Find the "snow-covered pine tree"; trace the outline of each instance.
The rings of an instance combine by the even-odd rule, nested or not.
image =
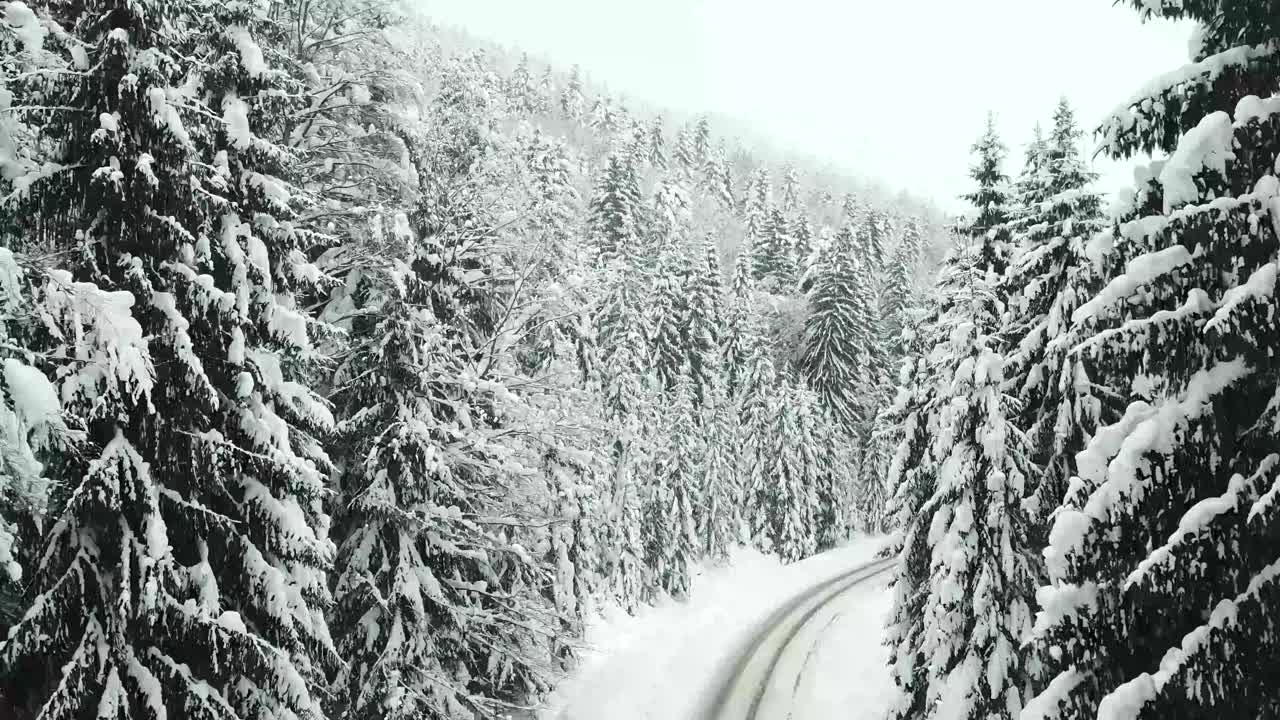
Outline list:
[[[1093,365],[1088,381],[1131,402],[1120,419],[1099,429],[1077,460],[1077,471],[1054,521],[1046,554],[1051,585],[1041,591],[1034,643],[1050,670],[1048,681],[1023,718],[1275,717],[1280,710],[1276,688],[1278,570],[1276,536],[1277,424],[1276,327],[1277,183],[1274,160],[1280,145],[1280,122],[1273,94],[1279,26],[1271,5],[1259,3],[1130,4],[1145,16],[1196,21],[1191,63],[1148,85],[1100,128],[1106,154],[1118,158],[1158,149],[1171,155],[1136,173],[1137,190],[1120,194],[1113,209],[1115,231],[1097,236],[1084,248],[1089,259],[1111,278],[1100,291],[1072,312],[1081,354]]]
[[[725,211],[737,208],[733,190],[732,168],[723,140],[712,153],[712,159],[707,163],[705,183],[709,191]]]
[[[682,367],[686,364],[690,349],[686,344],[686,331],[690,314],[688,286],[692,278],[685,263],[685,249],[678,244],[674,243],[664,248],[658,262],[648,309],[653,314],[650,323],[654,332],[651,341],[652,366],[664,390],[673,390],[680,376]]]
[[[688,313],[683,326],[682,335],[695,401],[700,407],[711,401],[711,388],[716,385],[724,386],[723,371],[720,355],[726,319],[725,295],[719,258],[713,232],[704,233],[701,243],[690,243],[686,252],[686,264],[689,268],[689,283],[686,289],[688,298]]]
[[[794,260],[794,240],[791,234],[791,225],[780,207],[774,206],[769,208],[753,247],[754,273],[762,289],[777,294],[790,294],[796,285],[797,275]]]
[[[652,167],[663,170],[667,169],[669,165],[667,155],[663,121],[661,117],[656,117],[651,122],[646,132],[647,144],[647,161]]]
[[[872,207],[868,207],[861,215],[860,221],[855,223],[855,236],[860,260],[871,270],[873,277],[877,277],[885,259],[888,240],[888,219],[887,215]]]
[[[773,537],[769,504],[774,498],[774,476],[770,469],[776,452],[776,425],[779,393],[777,374],[763,341],[755,341],[747,349],[749,354],[740,370],[738,393],[736,399],[741,446],[736,471],[741,483],[742,495],[737,501],[743,509],[743,524],[737,529],[739,542],[751,542],[763,550],[771,550]],[[759,338],[759,331],[751,326],[746,331],[748,337]],[[746,321],[751,325],[756,325],[756,318],[752,316]]]
[[[584,119],[588,127],[607,137],[615,131],[613,115],[612,100],[606,95],[597,95]]]
[[[642,198],[636,169],[630,158],[624,155],[616,154],[610,156],[589,203],[589,222],[590,234],[600,263],[606,263],[625,256],[630,257],[638,253],[644,226]]]
[[[62,364],[50,357],[57,335],[67,336],[56,320],[56,304],[58,292],[46,296],[45,287],[58,281],[21,254],[24,244],[19,236],[0,231],[0,239],[21,252],[0,246],[0,624],[5,630],[23,614],[22,593],[24,576],[33,566],[50,491],[47,467],[64,455],[76,453],[80,435],[68,426],[57,389],[49,380],[45,372]],[[95,299],[96,288],[86,287],[87,300]],[[84,315],[83,321],[93,321],[93,312]],[[89,334],[95,335],[102,330],[96,327]]]
[[[874,336],[871,331],[871,309],[868,305],[868,278],[856,253],[856,245],[852,234],[846,226],[834,237],[832,246],[825,251],[823,261],[815,270],[808,296],[810,313],[805,322],[804,344],[798,365],[809,386],[813,388],[829,416],[852,437],[859,437],[864,419],[866,393],[870,388],[865,371]]]
[[[752,274],[752,245],[749,238],[740,248],[734,266],[727,300],[725,329],[721,346],[721,359],[725,374],[727,395],[735,399],[739,398],[743,389],[743,379],[756,345],[763,341],[759,336],[757,310],[754,303],[755,283]]]
[[[530,71],[528,53],[523,53],[507,82],[507,95],[510,99],[512,107],[516,112],[525,113],[532,113],[534,109],[536,91]]]
[[[789,216],[802,210],[800,195],[800,186],[798,172],[794,166],[787,166],[784,171],[782,186],[782,210]]]
[[[281,145],[300,107],[286,59],[271,48],[282,40],[254,4],[178,2],[90,3],[48,5],[45,41],[72,60],[66,70],[34,75],[10,85],[16,104],[58,108],[31,120],[41,142],[56,140],[58,172],[32,178],[10,207],[36,241],[68,258],[63,280],[70,303],[95,283],[119,324],[101,344],[133,345],[135,352],[101,359],[96,376],[74,372],[63,378],[68,409],[88,421],[87,448],[56,468],[59,487],[30,609],[0,648],[0,663],[10,673],[22,659],[39,661],[23,668],[25,685],[44,718],[205,716],[322,718],[318,689],[338,662],[324,616],[330,600],[325,574],[333,555],[323,504],[328,460],[319,441],[334,423],[326,406],[305,384],[314,356],[307,319],[294,302],[295,292],[317,276],[306,256],[315,238],[297,218],[290,178],[294,156]]]
[[[664,425],[653,463],[654,480],[645,488],[646,496],[644,529],[646,558],[657,589],[676,598],[685,596],[689,588],[691,568],[701,556],[695,513],[706,504],[702,492],[706,450],[699,428],[688,365],[679,369],[677,380],[663,413]]]
[[[513,517],[513,500],[527,495],[522,472],[512,472],[510,452],[495,419],[512,413],[513,397],[502,384],[480,374],[471,352],[483,339],[466,319],[472,307],[456,307],[458,275],[440,267],[438,257],[469,266],[473,258],[444,245],[455,241],[439,236],[416,237],[403,215],[395,223],[394,240],[401,252],[363,274],[353,294],[361,300],[350,331],[351,347],[335,378],[342,421],[341,481],[344,503],[337,532],[342,536],[337,578],[339,645],[344,657],[342,716],[354,718],[401,717],[453,718],[461,712],[490,715],[498,708],[495,700],[520,700],[520,693],[544,686],[528,635],[538,626],[551,627],[550,613],[519,587],[544,584],[543,570],[493,522],[504,514]]]
[[[902,516],[904,536],[895,588],[894,616],[888,638],[892,651],[895,683],[900,691],[890,717],[1014,718],[1021,711],[1029,675],[1018,647],[1031,622],[1030,604],[1035,581],[1023,508],[1024,485],[1029,468],[1023,438],[1008,420],[1012,402],[1002,391],[1002,359],[994,350],[989,329],[997,326],[999,304],[995,296],[994,277],[980,266],[984,250],[972,246],[954,256],[948,271],[949,300],[930,333],[941,337],[916,377],[935,386],[917,389],[916,407],[908,409],[906,435],[889,475],[899,483],[893,505]]]
[[[740,531],[744,517],[741,485],[737,470],[740,434],[736,407],[728,393],[723,375],[713,375],[709,386],[705,387],[700,412],[700,432],[705,450],[701,466],[702,474],[699,493],[703,500],[701,507],[695,507],[699,555],[714,561],[724,561],[728,548],[740,540]]]
[[[1007,149],[997,134],[994,114],[988,113],[985,131],[972,148],[977,158],[970,170],[970,176],[977,185],[974,191],[963,196],[976,210],[976,214],[965,224],[963,231],[982,251],[983,255],[977,259],[978,265],[998,275],[1002,274],[1007,266],[1010,254],[1008,224],[1010,216],[1009,180],[1002,168]]]
[[[1033,130],[1033,137],[1026,149],[1022,169],[1012,187],[1010,201],[1014,208],[1013,227],[1017,230],[1022,224],[1033,225],[1035,220],[1023,218],[1025,213],[1032,212],[1050,195],[1046,158],[1047,145],[1041,124],[1037,122]]]
[[[580,67],[576,64],[571,67],[568,79],[559,99],[559,107],[565,118],[571,121],[579,121],[583,116],[586,106],[586,99],[583,93],[583,85]]]
[[[938,716],[960,717],[1013,716],[1021,709],[1027,676],[1022,668],[1011,678],[1008,664],[1017,658],[991,659],[991,650],[1004,638],[1020,639],[1020,616],[987,617],[979,635],[972,635],[979,615],[993,613],[991,592],[1019,592],[1029,599],[1031,576],[1022,577],[1027,551],[1020,489],[1030,467],[1014,446],[1018,432],[1008,421],[1009,405],[1000,388],[1003,361],[993,349],[993,337],[1001,311],[995,282],[1007,263],[1005,177],[1002,171],[1003,150],[989,115],[986,131],[973,149],[978,158],[969,173],[977,188],[966,196],[978,211],[976,219],[961,229],[968,237],[950,251],[939,276],[935,305],[916,340],[915,357],[903,365],[902,386],[888,414],[900,423],[896,450],[888,466],[886,485],[893,488],[888,510],[899,560],[895,574],[893,611],[885,641],[891,652],[891,671],[898,693],[890,718],[904,720]],[[965,595],[974,592],[973,580],[983,577],[985,603],[964,614]],[[976,563],[991,563],[1010,556],[1019,563],[995,568],[999,573],[975,576]],[[1000,522],[1013,522],[1018,533],[1005,540]],[[954,587],[938,583],[950,576],[964,581]],[[994,668],[986,687],[979,686],[988,667]],[[987,468],[994,482],[985,486]],[[1009,512],[1008,518],[988,516]]]
[[[605,520],[599,533],[600,545],[613,553],[606,561],[603,575],[609,578],[613,601],[632,612],[650,595],[653,575],[644,558],[643,513],[645,495],[652,477],[655,445],[656,409],[659,390],[657,380],[648,372],[646,359],[647,351],[642,317],[627,301],[626,282],[617,277],[622,268],[616,263],[607,270],[606,287],[612,288],[611,295],[605,302],[619,305],[619,310],[601,309],[611,322],[622,320],[608,342],[600,366],[600,375],[596,382],[601,386],[605,404],[604,411],[610,443],[611,481],[607,496],[602,499]]]
[[[819,469],[814,400],[810,393],[794,382],[785,379],[773,394],[768,406],[772,417],[771,448],[761,469],[762,483],[756,486],[756,512],[760,513],[763,532],[769,539],[769,546],[785,562],[795,561],[811,555],[816,547],[817,536],[815,522]]]
[[[676,134],[672,152],[672,160],[675,167],[685,178],[694,179],[699,168],[694,147],[692,129],[686,124],[678,130]]]
[[[942,318],[948,314],[972,271],[973,256],[954,246],[947,256],[937,278],[938,291],[931,301],[928,316],[912,339],[899,376],[899,387],[893,403],[882,413],[887,436],[885,442],[893,448],[886,470],[885,484],[890,496],[884,512],[885,523],[893,535],[886,551],[899,557],[893,580],[893,613],[887,627],[885,642],[891,653],[890,672],[901,694],[893,709],[893,718],[919,718],[925,710],[928,685],[928,660],[923,654],[924,611],[932,554],[928,532],[937,508],[930,505],[937,483],[938,467],[931,453],[931,444],[939,429],[939,391],[950,379],[942,374],[949,359],[942,350],[948,337]]]
[[[709,119],[704,115],[699,117],[694,126],[692,134],[692,155],[696,164],[695,169],[699,176],[704,175],[707,167],[712,158],[713,152]]]
[[[1072,327],[1071,314],[1084,299],[1099,289],[1097,274],[1085,254],[1085,244],[1103,228],[1100,197],[1088,187],[1097,177],[1085,165],[1081,145],[1081,134],[1065,98],[1058,105],[1050,138],[1032,142],[1017,188],[1018,214],[1010,224],[1015,253],[1003,280],[1008,306],[1001,334],[1009,346],[1004,351],[1007,356],[1006,379],[1020,406],[1015,424],[1027,430],[1033,449],[1033,461],[1042,468],[1029,489],[1038,495],[1037,543],[1050,513],[1063,496],[1069,479],[1075,472],[1075,457],[1098,428],[1104,403],[1094,396],[1088,377],[1088,360],[1070,352],[1080,341]]]
[[[555,94],[555,82],[552,68],[548,66],[544,71],[536,86],[532,111],[538,114],[547,115],[552,112]]]
[[[815,236],[812,224],[804,212],[799,212],[791,223],[792,245],[790,263],[795,269],[796,280],[799,284],[809,273],[814,260],[813,256],[815,249]]]
[[[772,188],[767,168],[762,166],[753,173],[744,192],[742,215],[744,219],[746,237],[757,243],[761,243],[767,230],[770,209],[772,208]],[[756,247],[756,253],[760,253],[760,248]],[[760,279],[758,272],[755,277]]]
[[[1002,389],[1002,359],[993,349],[995,340],[983,330],[997,326],[997,305],[989,280],[975,271],[965,303],[956,303],[961,316],[943,319],[951,328],[947,351],[957,363],[949,366],[951,382],[940,390],[938,436],[931,442],[931,452],[938,469],[935,493],[926,506],[933,510],[927,540],[931,555],[920,650],[927,666],[923,718],[1016,718],[1023,707],[1029,675],[1020,645],[1031,624],[1031,606],[1035,582],[1026,516],[1022,508],[1028,466],[1024,439],[1008,420],[1012,404]]]

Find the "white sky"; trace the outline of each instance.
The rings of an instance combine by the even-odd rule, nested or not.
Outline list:
[[[605,83],[614,91],[664,107],[694,112],[712,111],[739,118],[782,150],[793,148],[824,158],[859,175],[958,208],[955,197],[968,189],[969,150],[991,108],[1011,153],[1005,171],[1014,176],[1021,165],[1022,150],[1037,119],[1047,127],[1058,96],[1067,95],[1087,131],[1151,78],[1186,63],[1189,26],[1141,23],[1135,11],[1107,0],[646,0],[416,0],[432,19],[543,56],[560,67],[578,62],[594,81]],[[1128,167],[1100,161],[1106,191],[1130,183]]]

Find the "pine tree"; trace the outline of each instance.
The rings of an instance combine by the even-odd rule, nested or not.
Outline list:
[[[976,210],[975,216],[964,226],[964,234],[983,249],[984,256],[979,260],[981,265],[998,275],[1003,273],[1008,263],[1010,253],[1007,223],[1010,219],[1008,177],[1003,173],[1002,166],[1007,149],[999,138],[996,130],[994,115],[989,113],[984,133],[972,148],[977,157],[976,163],[970,169],[970,176],[978,186],[975,190],[963,196]]]
[[[580,67],[575,64],[571,69],[565,88],[561,94],[559,102],[561,111],[566,118],[572,121],[579,121],[583,116],[586,105],[586,101],[583,91],[583,86]]]
[[[1024,689],[1031,674],[1012,650],[1027,628],[1029,599],[1033,586],[1027,522],[1022,497],[1030,468],[1017,430],[1008,421],[1012,408],[1001,389],[1004,362],[993,343],[1003,301],[995,284],[1008,259],[1004,182],[1000,166],[1004,154],[989,116],[987,130],[973,149],[978,158],[970,173],[978,188],[966,196],[977,209],[977,217],[962,228],[969,241],[952,249],[939,276],[937,300],[916,343],[918,356],[904,368],[902,387],[888,415],[900,424],[892,435],[898,446],[887,468],[886,486],[893,488],[888,510],[897,538],[893,544],[899,558],[894,580],[894,607],[886,638],[898,697],[891,710],[891,718],[1016,716],[1025,702]]]
[[[715,199],[719,201],[723,209],[730,210],[736,208],[736,202],[734,197],[731,165],[723,141],[714,151],[706,169],[706,184]]]
[[[767,169],[761,166],[753,173],[744,193],[743,206],[742,212],[746,228],[746,236],[758,242],[764,237],[769,221],[769,213],[772,207],[772,189]]]
[[[762,342],[755,342],[749,349],[750,354],[740,370],[740,388],[737,400],[742,445],[737,472],[742,482],[743,495],[738,501],[744,509],[742,526],[738,528],[739,538],[742,542],[751,542],[763,550],[773,549],[774,532],[770,516],[770,505],[775,499],[775,476],[772,470],[777,448],[775,424],[779,411],[777,374]]]
[[[672,158],[677,169],[687,178],[694,178],[698,168],[698,164],[692,131],[686,126],[680,129],[676,135]]]
[[[723,340],[726,308],[720,262],[712,233],[706,233],[700,245],[690,243],[685,262],[689,268],[688,301],[688,313],[683,329],[683,341],[695,400],[700,406],[711,400],[711,387],[722,383],[720,376],[723,370],[720,360],[720,350]]]
[[[974,308],[975,320],[962,319],[953,329],[949,348],[959,360],[951,387],[943,391],[939,428],[942,434],[933,442],[932,457],[939,465],[936,491],[929,503],[937,508],[927,537],[932,553],[921,650],[929,667],[925,717],[1016,718],[1022,709],[1028,673],[1018,647],[1031,626],[1030,602],[1035,585],[1022,502],[1027,469],[1022,441],[1008,420],[1009,402],[1002,392],[1002,361],[980,329],[994,325],[994,318],[982,319],[991,310]],[[974,303],[992,304],[980,278],[974,278]]]
[[[866,371],[872,340],[867,275],[857,257],[853,238],[847,227],[837,235],[816,272],[808,296],[810,313],[805,323],[804,344],[799,362],[800,369],[829,415],[846,432],[857,436],[865,419],[864,400],[868,389]]]
[[[758,241],[754,244],[754,276],[760,283],[761,288],[780,294],[790,293],[797,283],[797,275],[794,262],[794,241],[792,237],[790,224],[780,208],[774,206],[769,209],[763,223],[759,229]]]
[[[743,496],[736,465],[739,449],[739,427],[735,407],[721,376],[712,376],[713,384],[705,388],[700,416],[700,431],[706,452],[701,466],[702,474],[699,492],[704,501],[701,507],[695,507],[695,515],[699,550],[701,555],[713,561],[723,561],[727,556],[728,549],[739,540],[739,529],[743,526],[744,516],[741,500]]]
[[[887,227],[887,218],[884,214],[873,208],[868,208],[862,215],[861,221],[855,225],[855,234],[859,256],[863,263],[871,269],[873,273],[878,272],[885,260],[888,236]]]
[[[318,239],[296,213],[303,205],[290,181],[295,159],[284,145],[300,93],[286,66],[266,64],[275,29],[248,3],[89,3],[49,6],[47,18],[63,29],[45,40],[66,49],[77,69],[13,83],[14,104],[57,107],[32,124],[43,141],[56,142],[61,172],[34,179],[13,208],[28,232],[68,258],[64,280],[81,299],[92,281],[118,321],[115,343],[136,348],[97,376],[72,375],[83,384],[63,388],[69,410],[88,421],[85,450],[57,466],[58,487],[30,609],[0,648],[0,664],[11,677],[21,662],[25,687],[45,718],[98,716],[323,717],[317,690],[339,662],[324,619],[330,599],[325,575],[334,554],[322,505],[329,462],[320,443],[334,423],[326,404],[307,387],[305,374],[315,357],[309,326],[294,297],[316,273],[305,257]]]
[[[1116,229],[1087,243],[1085,253],[1111,280],[1070,314],[1079,353],[1092,370],[1082,381],[1130,403],[1119,419],[1100,428],[1077,459],[1077,472],[1055,517],[1045,554],[1051,586],[1041,591],[1034,646],[1050,670],[1043,691],[1027,709],[1028,717],[1192,718],[1271,717],[1280,712],[1274,678],[1277,655],[1275,477],[1276,378],[1274,369],[1277,235],[1275,224],[1277,121],[1268,98],[1276,64],[1269,50],[1278,33],[1275,16],[1265,4],[1156,6],[1130,3],[1147,17],[1191,19],[1198,24],[1192,64],[1156,82],[1102,125],[1103,151],[1115,159],[1157,149],[1171,154],[1136,176],[1140,184],[1114,206]]]
[[[798,212],[802,209],[801,204],[799,179],[798,174],[794,166],[788,166],[784,172],[782,191],[782,210],[789,215]]]
[[[790,233],[792,238],[792,243],[790,263],[795,269],[796,277],[798,283],[808,275],[813,262],[813,256],[815,249],[815,238],[812,225],[808,218],[801,213],[791,223]]]
[[[659,259],[651,305],[653,314],[651,322],[654,332],[652,343],[652,364],[663,390],[674,390],[690,352],[687,342],[687,330],[690,314],[689,296],[687,289],[692,279],[685,261],[685,251],[676,241],[665,247]]]
[[[599,262],[606,263],[619,258],[632,258],[639,252],[644,223],[642,216],[642,197],[635,167],[628,158],[615,154],[610,157],[589,204],[590,229]]]
[[[648,489],[650,493],[646,509],[646,555],[658,588],[671,596],[682,597],[688,593],[691,568],[700,556],[695,509],[704,505],[705,501],[700,491],[703,485],[703,458],[706,453],[698,427],[691,382],[686,367],[679,374],[669,407],[669,427],[663,434],[665,440],[656,458],[655,481]]]
[[[770,541],[769,546],[785,562],[795,561],[811,555],[816,548],[815,515],[817,501],[816,490],[818,475],[817,447],[811,401],[806,392],[791,382],[784,382],[769,404],[772,416],[771,450],[762,469],[764,482],[757,490],[757,511],[763,515],[761,522]]]
[[[647,132],[647,155],[646,159],[651,166],[663,170],[667,169],[669,164],[667,159],[662,117],[657,117],[651,123]]]
[[[711,134],[709,120],[706,116],[701,116],[696,122],[692,135],[692,156],[696,164],[694,168],[699,175],[704,174],[713,156],[713,151],[711,143]]]
[[[340,648],[349,664],[342,678],[346,687],[345,717],[453,717],[460,709],[487,714],[493,698],[517,699],[512,690],[542,684],[528,651],[528,627],[549,623],[546,611],[519,590],[522,584],[542,585],[544,571],[486,519],[513,511],[509,501],[526,493],[509,467],[501,438],[509,428],[498,427],[491,418],[511,414],[511,408],[498,408],[494,398],[511,397],[498,383],[479,374],[461,349],[477,345],[471,326],[447,311],[459,295],[436,265],[442,256],[467,265],[467,257],[441,246],[439,236],[416,239],[402,216],[396,224],[397,241],[409,256],[380,273],[366,274],[365,311],[351,329],[353,346],[335,384],[342,388],[344,513],[340,520],[341,544],[337,585]]]
[[[520,112],[529,113],[535,112],[537,92],[529,68],[528,53],[522,53],[521,58],[508,81],[507,95],[511,98],[513,106]]]
[[[1102,404],[1080,380],[1088,375],[1087,362],[1070,352],[1079,342],[1069,318],[1084,297],[1100,289],[1091,261],[1085,256],[1085,244],[1104,228],[1100,216],[1101,198],[1088,187],[1097,177],[1085,167],[1080,148],[1081,135],[1065,99],[1059,104],[1050,138],[1029,150],[1020,185],[1020,213],[1011,225],[1016,253],[1003,281],[1009,305],[1001,335],[1017,344],[1008,348],[1007,378],[1021,405],[1016,424],[1029,430],[1035,462],[1044,468],[1032,488],[1039,496],[1038,523],[1043,526],[1048,514],[1060,500],[1075,469],[1075,457],[1102,421]]]
[[[758,334],[757,315],[753,300],[755,285],[752,275],[752,249],[749,243],[741,247],[734,265],[729,296],[726,309],[726,326],[721,348],[722,359],[729,397],[740,398],[747,366],[756,346],[762,341]]]
[[[1048,146],[1043,134],[1042,126],[1038,122],[1034,127],[1032,140],[1027,146],[1022,170],[1012,189],[1011,203],[1022,212],[1034,211],[1050,194],[1047,161]],[[1014,218],[1017,225],[1033,224],[1034,220],[1029,224],[1021,217]]]
[[[1030,602],[1035,583],[1023,499],[1028,467],[1022,436],[1007,419],[1012,405],[1001,389],[1003,360],[992,348],[990,329],[996,327],[999,304],[992,285],[994,278],[981,267],[986,251],[974,246],[953,256],[948,279],[949,298],[930,333],[945,340],[930,353],[929,366],[918,372],[917,381],[939,380],[931,393],[923,389],[890,474],[899,483],[893,504],[902,517],[904,534],[895,591],[895,612],[888,638],[893,654],[894,680],[900,690],[891,717],[1016,717],[1022,708],[1029,672],[1017,647],[1031,622]],[[922,426],[922,412],[934,414]]]

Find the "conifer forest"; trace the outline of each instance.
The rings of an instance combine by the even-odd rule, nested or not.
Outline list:
[[[1070,97],[1048,108],[1026,147],[1005,144],[996,115],[974,130],[964,212],[771,148],[707,115],[685,115],[633,102],[577,66],[562,67],[439,24],[400,0],[0,0],[0,717],[27,720],[487,720],[530,716],[580,660],[586,626],[602,607],[630,612],[688,597],[695,573],[745,545],[794,563],[868,534],[887,538],[882,557],[895,558],[884,638],[894,698],[886,720],[1191,720],[1280,718],[1280,299],[1280,15],[1272,0],[1117,0],[1136,15],[1195,22],[1190,62],[1150,81],[1096,128],[1082,123]],[[1093,146],[1110,159],[1139,161],[1133,185],[1112,197],[1098,189]]]

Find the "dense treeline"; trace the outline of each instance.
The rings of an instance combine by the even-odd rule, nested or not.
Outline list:
[[[801,166],[759,161],[696,118],[669,133],[661,118],[630,111],[581,77],[474,49],[445,49],[435,31],[380,0],[0,2],[0,561],[4,565],[0,670],[5,700],[23,715],[45,718],[474,718],[535,702],[572,658],[585,616],[599,603],[638,604],[688,591],[692,568],[746,542],[796,560],[879,523],[891,458],[885,401],[941,230],[938,214],[900,198],[888,201]]]
[[[1271,718],[1280,713],[1275,502],[1278,386],[1275,364],[1278,197],[1275,65],[1278,31],[1271,2],[1134,2],[1142,16],[1195,21],[1190,64],[1157,80],[1128,100],[1099,129],[1102,151],[1114,158],[1168,153],[1137,170],[1135,184],[1105,210],[1081,155],[1081,133],[1066,102],[1057,107],[1048,136],[1037,130],[1016,180],[1003,175],[1005,152],[992,123],[975,147],[973,215],[962,224],[904,368],[897,398],[887,413],[896,450],[888,472],[899,559],[889,637],[897,696],[894,718],[1108,718]]]

